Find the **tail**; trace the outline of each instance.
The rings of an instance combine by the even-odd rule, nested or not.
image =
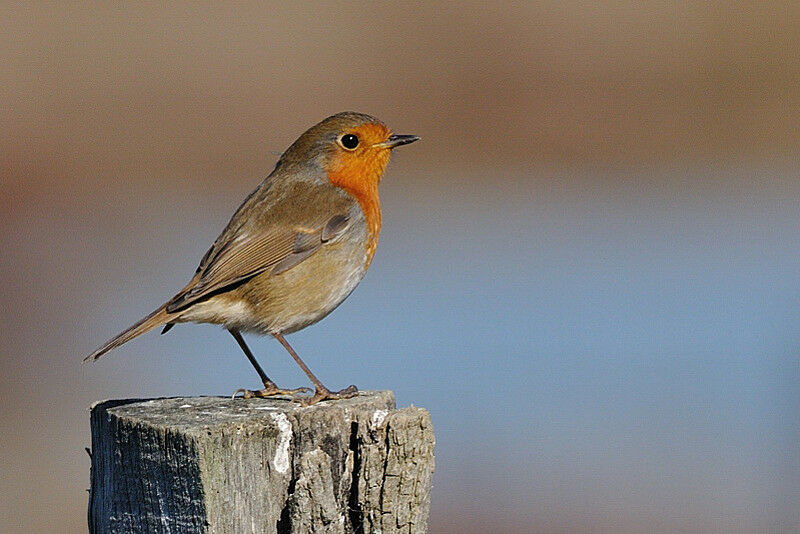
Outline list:
[[[175,318],[177,314],[172,314],[165,312],[166,304],[165,304],[118,335],[107,342],[85,358],[83,362],[96,360],[108,352],[134,338],[151,330],[167,323],[171,320]]]

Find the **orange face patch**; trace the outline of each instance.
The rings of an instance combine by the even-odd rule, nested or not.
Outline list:
[[[367,266],[369,265],[376,248],[381,225],[381,216],[378,192],[378,184],[389,160],[390,148],[375,146],[386,141],[392,133],[380,123],[368,123],[343,132],[338,139],[347,134],[355,135],[358,139],[358,145],[351,151],[337,143],[336,151],[327,163],[326,170],[330,183],[347,191],[357,199],[364,213],[369,230],[369,241],[367,247]]]
[[[336,145],[336,151],[328,161],[327,169],[331,182],[344,188],[363,189],[363,186],[379,181],[388,161],[390,149],[376,145],[385,142],[391,133],[386,127],[378,123],[366,124],[341,132]],[[350,149],[342,142],[344,137],[357,137],[357,147]]]

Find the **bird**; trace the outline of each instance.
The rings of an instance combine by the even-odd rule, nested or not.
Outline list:
[[[332,392],[321,383],[284,337],[320,321],[344,301],[363,278],[373,259],[381,230],[381,210],[378,187],[394,148],[418,141],[419,136],[394,134],[383,122],[370,115],[354,112],[341,112],[326,118],[300,135],[279,158],[273,170],[246,198],[202,258],[195,272],[185,287],[154,311],[108,341],[86,357],[83,361],[94,361],[115,348],[157,327],[163,327],[162,335],[181,322],[219,324],[231,334],[260,377],[264,388],[256,390],[241,388],[234,392],[246,398],[311,393],[309,388],[281,389],[264,372],[246,343],[242,334],[251,333],[272,336],[285,348],[314,385],[314,394],[302,401],[305,405],[355,396],[358,391],[354,385]]]

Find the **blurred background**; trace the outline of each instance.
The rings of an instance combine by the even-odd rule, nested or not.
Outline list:
[[[306,128],[338,110],[357,110],[378,116],[399,133],[419,134],[423,141],[396,152],[381,186],[385,227],[372,269],[354,294],[330,317],[290,339],[326,385],[395,390],[399,405],[422,405],[432,412],[438,443],[430,532],[785,533],[800,532],[800,6],[789,2],[609,2],[435,3],[198,6],[100,3],[69,7],[35,3],[0,6],[0,310],[0,532],[84,532],[88,484],[89,404],[103,398],[229,394],[238,387],[258,387],[258,379],[230,336],[216,327],[190,325],[136,339],[94,365],[80,365],[81,357],[168,298],[187,281],[199,260],[245,195],[271,170],[279,154]],[[278,384],[306,385],[302,373],[274,340],[249,337],[252,348]]]

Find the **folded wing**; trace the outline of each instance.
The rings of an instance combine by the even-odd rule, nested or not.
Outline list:
[[[201,268],[187,287],[167,303],[166,308],[167,313],[175,313],[185,309],[195,303],[214,294],[231,289],[260,274],[269,270],[274,274],[278,275],[297,265],[317,251],[323,244],[335,238],[345,230],[348,224],[348,216],[343,213],[337,213],[331,216],[321,217],[308,224],[267,228],[258,232],[243,231],[216,245],[210,256],[201,263]]]

